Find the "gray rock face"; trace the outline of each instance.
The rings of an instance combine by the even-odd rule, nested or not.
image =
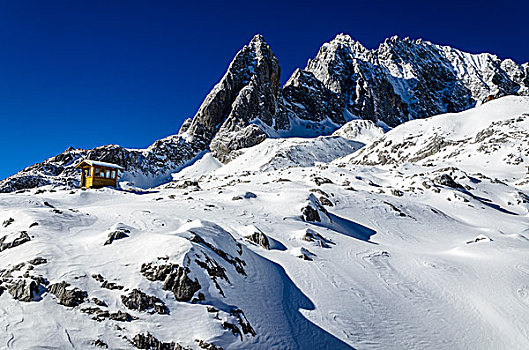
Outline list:
[[[446,174],[442,174],[434,179],[434,182],[440,185],[441,185],[453,188],[462,188],[462,186],[456,182],[454,180],[450,175]]]
[[[144,334],[136,334],[132,340],[132,345],[139,349],[160,350],[181,350],[188,349],[183,347],[179,344],[174,342],[163,342],[159,340],[149,333]]]
[[[130,237],[127,235],[131,233],[130,232],[128,229],[118,229],[118,230],[110,232],[108,235],[108,239],[105,241],[104,245],[108,245],[113,243],[114,241],[125,238]]]
[[[341,125],[345,123],[345,119],[343,113],[345,106],[345,102],[342,95],[331,90],[326,87],[323,82],[317,79],[312,72],[304,70],[297,69],[285,85],[282,92],[285,106],[294,115],[300,119],[315,122],[322,122],[328,119],[337,125]]]
[[[185,268],[176,264],[168,263],[170,264],[154,265],[150,263],[143,264],[140,271],[146,278],[152,281],[163,281],[163,289],[165,290],[172,291],[177,301],[190,301],[194,295],[201,287],[197,280],[194,281],[188,276]]]
[[[138,186],[154,186],[169,180],[171,172],[188,162],[208,146],[200,142],[189,143],[177,136],[171,136],[157,141],[147,148],[142,150],[131,150],[115,145],[107,145],[88,150],[69,148],[62,153],[43,162],[35,164],[0,182],[0,193],[12,192],[24,189],[34,188],[48,185],[63,186],[68,188],[80,186],[80,171],[74,168],[84,158],[112,163],[122,166],[125,170],[122,179],[134,181],[143,178],[152,178],[152,182],[147,184],[137,183]]]
[[[323,45],[314,59],[310,60],[305,70],[312,73],[327,88],[343,97],[346,107],[344,112],[361,118],[375,121],[379,120],[393,127],[408,120],[428,117],[436,114],[461,111],[495,98],[511,94],[529,95],[529,87],[527,80],[527,63],[520,66],[508,59],[503,61],[491,54],[470,55],[449,47],[437,45],[421,40],[400,39],[396,36],[388,39],[375,50],[368,50],[348,35],[340,34],[332,41]]]
[[[278,96],[280,89],[280,67],[277,59],[262,36],[256,35],[235,57],[224,76],[208,95],[191,122],[185,125],[181,132],[202,140],[208,144],[214,155],[222,161],[229,161],[231,152],[242,148],[252,146],[261,142],[267,137],[261,126],[273,128],[276,114]]]
[[[0,238],[0,252],[4,251],[4,250],[13,248],[30,241],[31,239],[27,233],[26,231],[22,231],[17,238],[14,239],[10,242],[4,242],[8,236],[4,236]]]
[[[315,222],[332,221],[326,209],[322,205],[315,195],[311,193],[309,196],[307,205],[301,209],[301,220],[308,222]]]
[[[63,281],[59,283],[53,284],[48,287],[49,292],[57,297],[60,304],[70,307],[76,306],[84,302],[86,297],[87,297],[87,293],[78,288],[74,288],[68,289],[69,285],[68,283]]]
[[[33,301],[39,289],[39,286],[37,282],[31,279],[13,279],[10,283],[8,287],[8,291],[14,299],[21,301],[28,302]]]
[[[246,239],[257,244],[263,248],[267,250],[270,250],[270,244],[268,238],[264,233],[260,231],[256,231],[251,235],[247,236]]]
[[[121,299],[124,305],[131,310],[144,311],[149,309],[153,309],[156,313],[161,314],[167,314],[169,313],[167,308],[164,304],[159,298],[145,294],[145,293],[137,289],[133,289],[128,295],[122,295]]]

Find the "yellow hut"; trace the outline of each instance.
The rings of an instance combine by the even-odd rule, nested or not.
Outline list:
[[[118,170],[124,170],[122,167],[115,164],[85,159],[76,166],[77,169],[81,169],[81,187],[88,188],[99,188],[108,186],[117,187]]]

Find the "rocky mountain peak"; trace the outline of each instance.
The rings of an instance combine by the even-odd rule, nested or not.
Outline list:
[[[186,123],[185,128],[181,129],[180,134],[185,135],[188,139],[199,140],[217,156],[224,161],[229,160],[229,154],[237,149],[251,146],[260,142],[266,138],[265,133],[257,124],[273,125],[273,118],[276,113],[276,102],[280,87],[280,67],[277,59],[262,35],[258,34],[245,46],[238,52],[224,75],[207,96],[192,121]]]
[[[92,150],[67,150],[60,155],[25,169],[0,183],[0,193],[52,184],[74,186],[78,183],[78,173],[74,168],[74,161],[84,157],[119,164],[127,170],[122,179],[130,181],[141,187],[155,186],[169,180],[174,173],[208,149],[214,157],[225,163],[239,156],[241,149],[259,144],[269,137],[312,137],[331,134],[347,122],[356,119],[370,120],[387,130],[407,121],[449,112],[458,112],[506,95],[529,95],[529,63],[520,65],[510,59],[502,60],[492,54],[472,54],[447,46],[436,45],[426,40],[394,37],[386,39],[377,49],[369,50],[349,35],[342,33],[320,47],[315,57],[309,60],[305,69],[296,69],[282,90],[280,84],[281,71],[278,60],[262,35],[257,34],[238,51],[220,80],[207,95],[194,117],[184,121],[178,134],[156,141],[148,149],[132,150],[115,145],[100,146]]]

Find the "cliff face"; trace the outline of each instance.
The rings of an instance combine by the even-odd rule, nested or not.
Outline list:
[[[335,39],[322,45],[315,57],[309,61],[305,69],[296,70],[281,90],[280,83],[280,66],[272,50],[261,35],[257,35],[237,53],[223,77],[207,96],[193,118],[185,120],[178,134],[157,141],[144,150],[133,150],[114,145],[106,145],[89,150],[69,149],[61,154],[29,167],[0,182],[0,192],[8,192],[51,184],[71,186],[78,186],[78,175],[73,166],[82,158],[111,162],[123,166],[126,170],[123,178],[143,187],[155,186],[169,180],[171,174],[186,165],[202,152],[208,150],[224,164],[237,157],[241,149],[256,145],[270,137],[313,137],[330,134],[351,119],[370,120],[381,126],[394,127],[409,120],[424,118],[443,113],[462,111],[504,95],[529,95],[529,63],[519,65],[509,59],[503,60],[492,54],[469,54],[447,46],[442,46],[421,40],[389,38],[375,50],[369,50],[347,35],[339,34]]]
[[[332,41],[323,45],[314,59],[309,61],[305,70],[312,73],[328,89],[341,95],[345,102],[344,112],[360,118],[383,122],[393,127],[408,120],[429,117],[441,113],[462,111],[498,97],[512,94],[529,95],[528,74],[527,64],[518,65],[510,59],[502,60],[491,54],[469,54],[447,46],[436,45],[424,40],[400,39],[396,37],[389,38],[375,50],[368,50],[348,35],[340,34]]]
[[[277,107],[277,100],[280,89],[280,67],[277,59],[261,35],[256,35],[247,46],[238,52],[221,81],[214,87],[203,102],[195,116],[179,134],[184,135],[193,140],[198,139],[207,144],[215,156],[224,161],[228,160],[231,152],[241,148],[252,146],[267,138],[264,130],[255,126],[261,124],[273,128]]]

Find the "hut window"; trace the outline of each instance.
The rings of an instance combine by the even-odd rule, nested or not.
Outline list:
[[[114,169],[111,174],[112,179],[115,179],[116,177],[116,172]]]
[[[109,178],[110,178],[110,170],[106,170],[106,176],[104,177]]]

